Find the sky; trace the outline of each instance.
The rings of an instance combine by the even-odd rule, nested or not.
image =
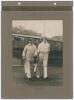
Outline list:
[[[63,20],[13,20],[12,23],[12,27],[20,27],[20,26],[24,29],[32,30],[38,33],[41,33],[41,35],[47,37],[51,38],[55,36],[63,36]]]

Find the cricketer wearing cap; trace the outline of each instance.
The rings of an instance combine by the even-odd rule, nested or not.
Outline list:
[[[22,55],[25,62],[24,65],[24,71],[26,75],[26,76],[29,80],[31,77],[31,65],[33,57],[35,53],[36,47],[32,42],[33,41],[29,41],[29,43],[24,47],[23,54]]]

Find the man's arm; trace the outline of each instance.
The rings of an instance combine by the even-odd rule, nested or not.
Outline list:
[[[37,51],[39,55],[40,49],[40,45],[39,43]]]
[[[27,46],[25,46],[22,54],[23,59],[25,59],[27,48]]]

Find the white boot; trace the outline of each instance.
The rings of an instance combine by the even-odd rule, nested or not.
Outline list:
[[[40,78],[39,74],[38,76],[37,74],[37,78]]]

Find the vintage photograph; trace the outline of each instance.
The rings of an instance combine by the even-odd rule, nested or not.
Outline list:
[[[13,79],[16,83],[17,84],[21,84],[25,85],[25,84],[29,85],[38,86],[59,86],[63,85],[63,20],[12,20],[12,67]]]

